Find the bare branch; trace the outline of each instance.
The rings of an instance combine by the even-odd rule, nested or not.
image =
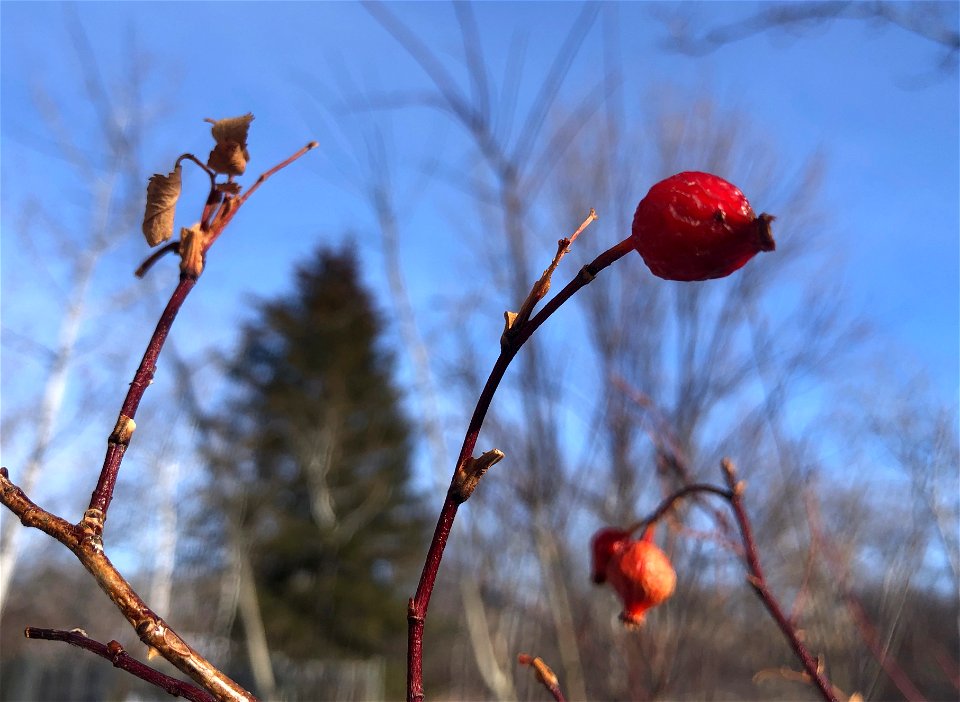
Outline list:
[[[85,636],[80,629],[69,631],[28,627],[24,633],[26,638],[53,641],[61,641],[93,653],[112,662],[113,665],[163,690],[174,697],[182,697],[193,702],[212,702],[216,699],[201,689],[190,684],[167,675],[129,656],[119,643],[114,641],[104,644]]]

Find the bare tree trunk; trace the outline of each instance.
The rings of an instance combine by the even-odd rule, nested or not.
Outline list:
[[[180,469],[179,461],[170,461],[160,465],[158,472],[158,487],[159,495],[156,501],[158,523],[156,527],[157,539],[155,554],[154,571],[149,596],[149,601],[155,610],[166,617],[170,611],[170,606],[176,560],[176,548],[178,540],[178,519],[176,495]]]
[[[248,553],[239,540],[235,538],[233,553],[239,564],[239,589],[238,606],[245,633],[245,643],[257,691],[261,698],[267,700],[277,699],[276,692],[276,682],[270,657],[270,652]]]
[[[498,700],[505,702],[518,699],[517,692],[513,684],[512,677],[500,663],[512,657],[506,656],[494,646],[486,615],[486,608],[483,602],[475,579],[463,575],[459,581],[470,641],[475,660],[484,682]]]
[[[42,398],[35,425],[36,431],[29,458],[18,481],[26,493],[31,494],[39,478],[45,463],[46,456],[55,436],[55,428],[62,409],[72,361],[86,305],[87,291],[101,250],[92,247],[80,258],[73,286],[68,298],[69,304],[60,325],[57,348],[54,353],[50,373],[45,383]],[[4,527],[0,536],[0,614],[7,601],[7,593],[18,563],[22,525],[9,514],[4,514]]]

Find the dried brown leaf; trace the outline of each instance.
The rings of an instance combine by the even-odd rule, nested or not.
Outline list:
[[[237,142],[220,142],[210,153],[207,166],[216,172],[234,176],[243,175],[249,155]]]
[[[176,203],[181,193],[182,186],[181,173],[181,166],[177,165],[169,175],[155,174],[148,181],[145,213],[142,225],[142,230],[149,246],[153,247],[171,238],[173,234]]]
[[[216,172],[234,176],[238,176],[243,174],[250,157],[247,148],[247,136],[250,124],[254,118],[251,112],[246,115],[218,120],[206,120],[213,124],[211,131],[217,145],[210,154],[207,165]]]
[[[237,142],[246,148],[247,136],[250,124],[254,118],[253,113],[249,113],[239,117],[227,118],[219,120],[206,120],[213,124],[211,131],[214,138],[218,143],[229,141]]]

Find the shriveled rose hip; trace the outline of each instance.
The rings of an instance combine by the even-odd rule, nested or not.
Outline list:
[[[636,627],[642,625],[647,610],[662,603],[673,594],[676,583],[676,574],[668,557],[652,540],[653,531],[650,527],[642,539],[627,542],[615,551],[608,565],[606,573],[607,579],[620,596],[624,606],[620,618],[628,626]]]
[[[631,239],[652,273],[664,279],[682,281],[697,281],[724,277],[739,269],[760,251],[771,251],[776,249],[770,226],[774,218],[766,213],[756,217],[747,199],[738,188],[720,177],[707,173],[690,171],[677,174],[654,185],[639,204],[634,216]]]
[[[606,571],[609,563],[615,552],[619,547],[630,539],[629,532],[616,528],[608,527],[600,530],[593,535],[591,542],[591,552],[592,558],[591,579],[596,584],[603,584],[606,580]]]

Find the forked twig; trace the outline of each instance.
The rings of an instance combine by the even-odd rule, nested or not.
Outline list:
[[[187,273],[182,273],[179,282],[161,316],[123,402],[115,429],[108,438],[108,448],[97,485],[93,492],[83,523],[94,538],[100,538],[117,479],[123,457],[136,425],[134,419],[141,400],[156,371],[156,363],[173,323],[184,301],[197,282],[197,278]],[[204,254],[220,235],[252,193],[271,176],[317,146],[317,142],[311,142],[291,156],[262,174],[246,193],[240,198],[229,197],[224,199],[212,221],[211,229],[205,238],[203,249]],[[154,259],[155,254],[141,265],[141,269]]]
[[[744,508],[742,496],[746,485],[737,479],[736,470],[731,460],[725,458],[720,462],[727,488],[701,483],[687,485],[666,497],[651,514],[631,525],[625,530],[631,533],[639,531],[658,521],[670,511],[680,499],[700,494],[710,494],[723,498],[732,508],[739,528],[743,545],[743,555],[748,572],[747,580],[778,626],[803,666],[806,678],[814,684],[826,702],[837,702],[838,698],[835,689],[823,673],[821,664],[809,651],[801,640],[794,625],[768,587],[760,561],[759,554],[749,518]]]
[[[122,404],[118,420],[110,436],[102,470],[83,519],[75,525],[39,507],[16,485],[10,481],[6,468],[0,469],[0,502],[18,516],[25,526],[38,528],[67,547],[93,576],[135,630],[141,640],[206,689],[210,694],[162,674],[129,657],[118,643],[101,644],[76,631],[28,628],[25,633],[27,637],[62,641],[84,648],[113,661],[114,665],[157,685],[172,694],[203,702],[213,699],[251,702],[255,697],[195,651],[144,602],[105,555],[103,544],[103,528],[124,454],[136,427],[134,416],[156,370],[156,362],[182,305],[197,281],[199,269],[182,268],[180,279],[160,317]],[[200,256],[205,253],[253,192],[271,176],[317,146],[317,142],[311,142],[287,159],[262,174],[242,197],[236,197],[237,186],[224,187],[216,185],[214,172],[188,154],[180,158],[197,162],[211,177],[211,194],[204,207],[201,232],[204,236]],[[179,242],[166,245],[145,261],[138,270],[141,275],[162,255],[181,246]]]
[[[29,627],[24,630],[25,638],[64,642],[91,652],[110,661],[115,666],[163,690],[174,697],[181,697],[194,702],[214,702],[215,698],[200,688],[167,675],[131,657],[116,640],[104,644],[86,636],[82,630],[73,630],[69,631]]]
[[[535,315],[523,322],[508,319],[508,328],[501,339],[501,350],[481,393],[467,429],[462,447],[455,467],[450,489],[441,509],[436,528],[428,550],[416,592],[408,606],[408,649],[407,694],[408,702],[419,702],[424,698],[422,675],[422,643],[425,618],[445,547],[460,504],[456,488],[458,479],[474,460],[472,456],[485,418],[493,397],[511,362],[525,343],[542,324],[578,291],[594,279],[599,272],[633,250],[632,241],[628,238],[601,254],[580,270],[576,276]]]

